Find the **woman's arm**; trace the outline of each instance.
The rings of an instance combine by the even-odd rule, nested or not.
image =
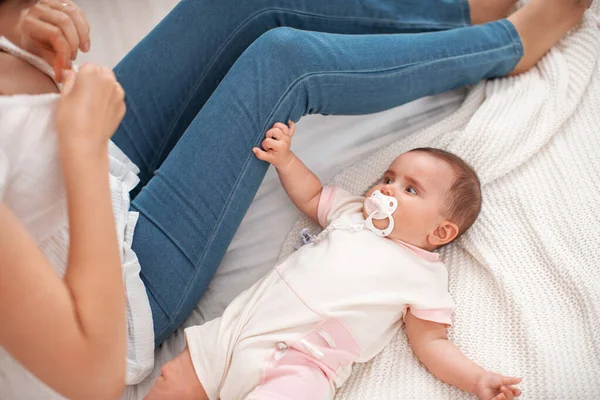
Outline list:
[[[125,299],[119,250],[110,196],[107,142],[125,113],[123,91],[110,70],[92,65],[85,65],[76,76],[70,71],[64,86],[57,117],[61,160],[66,184],[70,230],[70,242],[68,263],[64,281],[58,277],[32,239],[5,205],[0,203],[0,322],[0,344],[43,381],[62,394],[72,399],[104,399],[117,398],[124,387],[126,351]]]
[[[108,257],[100,256],[91,262],[81,261],[87,249],[83,245],[73,246],[72,254],[78,254],[79,263],[70,258],[65,281],[61,280],[32,239],[5,204],[0,203],[0,290],[0,343],[18,360],[34,374],[48,385],[68,398],[77,399],[116,399],[124,386],[125,364],[124,300],[119,261],[115,263],[112,248],[116,248],[116,241],[112,242],[112,235],[98,243],[98,249],[108,248]],[[88,223],[92,224],[97,214],[90,209]],[[81,233],[72,232],[72,240]],[[94,278],[98,279],[94,287],[90,287]]]

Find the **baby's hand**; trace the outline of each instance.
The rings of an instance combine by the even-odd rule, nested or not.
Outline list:
[[[295,126],[294,122],[290,120],[289,123],[289,127],[283,123],[279,122],[275,123],[272,128],[268,130],[262,143],[263,150],[257,147],[253,148],[252,151],[258,159],[268,162],[277,168],[281,168],[291,161],[293,155],[291,151],[290,151],[291,139],[295,132]]]
[[[518,384],[521,382],[521,378],[507,377],[491,372],[486,371],[477,381],[475,385],[474,394],[481,400],[510,400],[521,395],[521,390],[513,386]]]

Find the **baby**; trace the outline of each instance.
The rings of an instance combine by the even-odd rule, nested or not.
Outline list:
[[[286,193],[300,210],[326,229],[277,266],[266,276],[236,298],[227,308],[221,318],[185,330],[187,349],[164,367],[147,399],[274,400],[331,400],[350,374],[353,362],[368,362],[385,347],[404,323],[413,352],[429,371],[441,380],[486,400],[507,400],[520,396],[519,379],[488,372],[471,361],[447,339],[446,328],[450,325],[454,303],[448,291],[447,270],[434,250],[455,240],[473,224],[481,208],[480,183],[474,171],[461,158],[442,150],[426,148],[412,150],[397,157],[377,184],[363,197],[353,195],[339,188],[323,187],[318,179],[289,149],[295,126],[290,120],[289,125],[277,123],[267,133],[261,147],[252,149],[256,157],[275,166]]]

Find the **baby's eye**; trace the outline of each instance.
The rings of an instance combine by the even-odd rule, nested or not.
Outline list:
[[[387,177],[384,177],[383,179],[383,183],[386,184],[391,184],[393,182],[391,178]]]
[[[406,191],[411,194],[416,195],[418,194],[416,189],[414,187],[410,186],[406,188]]]

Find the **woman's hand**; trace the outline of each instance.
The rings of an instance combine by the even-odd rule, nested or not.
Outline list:
[[[71,0],[41,0],[26,11],[21,27],[21,47],[30,52],[41,57],[54,68],[56,80],[62,82],[62,71],[71,68],[72,61],[76,59],[79,50],[86,52],[90,50],[90,26],[82,10]]]
[[[97,148],[106,151],[107,142],[114,133],[125,115],[126,109],[124,99],[125,93],[111,69],[91,64],[85,64],[78,72],[68,71],[66,73],[57,115],[57,127],[61,145],[70,144],[76,147]]]
[[[507,377],[491,372],[485,372],[476,382],[474,393],[480,400],[512,400],[516,397],[519,397],[521,393],[520,389],[513,386],[521,382],[521,378]]]

